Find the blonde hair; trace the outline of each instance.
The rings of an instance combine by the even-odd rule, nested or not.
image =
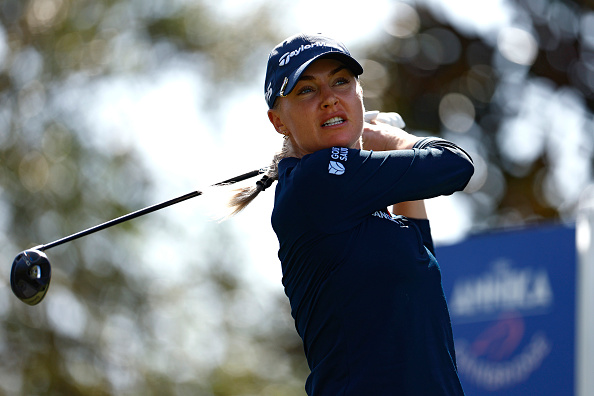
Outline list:
[[[271,185],[279,176],[278,169],[278,165],[281,160],[288,157],[293,156],[293,149],[289,138],[285,138],[281,150],[275,154],[263,177],[253,186],[245,187],[233,190],[236,191],[229,200],[227,205],[230,210],[228,217],[231,217],[244,209],[257,197],[259,193],[263,191]]]

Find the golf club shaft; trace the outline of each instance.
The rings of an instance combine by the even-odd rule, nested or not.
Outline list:
[[[194,191],[189,193],[167,201],[144,208],[139,210],[106,222],[71,235],[49,243],[35,247],[36,250],[44,251],[49,249],[74,240],[99,231],[133,219],[159,210],[195,197],[202,195],[202,191]],[[242,181],[256,176],[264,172],[261,170],[255,170],[215,184],[214,186],[227,184]]]

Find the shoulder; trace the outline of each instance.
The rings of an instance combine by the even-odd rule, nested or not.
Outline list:
[[[345,189],[349,188],[352,177],[356,173],[355,158],[360,150],[336,147],[316,151],[301,158],[284,158],[279,164],[279,182],[277,191],[279,200],[281,197],[294,199],[305,202],[309,205],[317,205],[323,203],[333,195],[344,195]]]
[[[279,174],[295,172],[299,174],[326,178],[328,175],[339,176],[349,173],[349,170],[358,167],[367,158],[373,154],[372,152],[363,150],[340,147],[334,147],[323,149],[298,159],[293,157],[283,159],[279,164]]]

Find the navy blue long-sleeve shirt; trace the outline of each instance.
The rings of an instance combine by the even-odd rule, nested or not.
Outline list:
[[[280,161],[272,223],[279,240],[279,257],[282,265],[284,286],[311,371],[306,384],[307,395],[337,396],[342,395],[411,395],[416,396],[463,395],[457,373],[450,319],[441,283],[440,269],[435,258],[428,221],[389,215],[387,205],[449,194],[464,188],[473,173],[472,161],[460,148],[442,139],[427,138],[420,141],[410,150],[378,152],[341,148],[324,149],[301,158],[287,158]]]

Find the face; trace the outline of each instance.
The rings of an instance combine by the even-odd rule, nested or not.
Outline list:
[[[320,59],[313,62],[302,74],[299,80],[293,89],[287,96],[278,98],[279,104],[267,112],[270,120],[278,132],[288,135],[296,153],[301,156],[312,153],[321,149],[337,146],[344,147],[359,147],[359,141],[363,131],[363,115],[364,111],[361,88],[353,73],[340,62],[333,59]]]

